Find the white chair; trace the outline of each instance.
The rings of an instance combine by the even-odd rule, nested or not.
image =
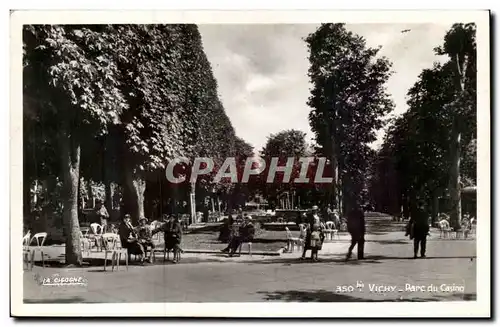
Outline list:
[[[252,255],[252,242],[246,242],[246,243],[248,247],[248,252],[251,257]],[[244,243],[242,242],[239,246],[239,255],[241,255],[241,253],[242,247]]]
[[[301,223],[300,225],[299,223],[299,228],[300,232],[299,235],[299,239],[305,240],[307,233],[307,229],[306,224]]]
[[[83,231],[80,231],[80,241],[82,252],[82,254],[86,254],[88,258],[89,256],[90,258],[90,253],[91,247],[90,240],[85,235]]]
[[[80,228],[81,234],[83,237],[87,238],[89,237],[89,233],[90,229],[89,227],[82,227]]]
[[[461,235],[464,238],[462,239],[467,239],[471,233],[471,227],[472,229],[471,221],[468,219],[466,218],[462,220],[461,225],[461,229],[459,233],[458,231],[456,237],[459,238],[460,238]]]
[[[151,231],[152,231],[156,229],[161,228],[162,224],[161,222],[154,220],[156,221],[151,222],[150,227]],[[161,240],[161,236],[160,233],[155,233],[157,234],[153,235],[153,239],[159,241]]]
[[[32,265],[33,266],[34,261],[35,251],[38,250],[40,251],[42,263],[42,267],[44,267],[44,257],[43,248],[45,240],[46,240],[47,234],[46,232],[41,232],[43,233],[38,233],[34,235],[29,242],[30,246],[33,242],[33,240],[36,240],[36,248],[32,251],[31,255],[31,259]]]
[[[121,259],[121,255],[125,253],[126,268],[128,271],[128,257],[127,250],[121,246],[119,235],[112,233],[106,233],[102,235],[102,241],[104,245],[104,271],[106,271],[107,264],[108,254],[111,254],[112,268],[113,272],[116,265],[117,269],[119,271],[119,264]]]
[[[31,252],[29,247],[31,238],[31,231],[28,231],[24,237],[23,238],[23,270],[25,264],[27,268],[25,269],[32,269],[33,265],[31,260],[30,262],[30,254]],[[31,265],[30,267],[30,263],[31,261]]]
[[[303,242],[305,241],[297,237],[293,237],[293,235],[287,226],[286,228],[285,226],[287,241],[287,252],[294,252],[295,246],[296,246],[300,249],[301,246],[303,246]]]
[[[92,239],[96,242],[95,243],[98,250],[98,251],[102,251],[103,242],[102,237],[103,232],[103,228],[100,224],[96,223],[92,223],[90,226],[93,234],[88,237]]]
[[[473,237],[475,236],[476,232],[476,226],[477,222],[475,218],[471,218],[470,223],[470,236]]]
[[[452,232],[452,230],[448,221],[444,219],[438,222],[438,227],[440,231],[440,238],[449,238]]]
[[[335,236],[338,240],[339,238],[338,231],[339,230],[335,229],[335,223],[332,221],[327,221],[325,225],[326,229],[325,231],[324,231],[326,235],[328,235],[330,240],[332,240]]]

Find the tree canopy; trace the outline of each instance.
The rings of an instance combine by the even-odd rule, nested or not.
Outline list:
[[[460,167],[459,187],[474,185],[476,180],[476,112],[475,95],[476,91],[475,50],[475,27],[470,24],[454,24],[445,36],[444,45],[435,49],[438,55],[448,55],[449,60],[443,64],[435,64],[431,69],[424,69],[408,93],[408,111],[392,122],[378,155],[377,166],[372,191],[382,209],[400,212],[399,208],[407,202],[419,198],[426,200],[431,204],[431,199],[444,195],[456,193],[457,176],[451,167]],[[378,191],[390,186],[396,186],[396,196],[385,191]]]
[[[62,181],[63,218],[66,232],[66,259],[69,264],[81,264],[81,257],[79,239],[78,203],[83,184],[88,185],[87,181],[104,182],[106,189],[106,198],[110,198],[111,182],[117,183],[123,189],[125,206],[122,210],[131,214],[136,219],[144,215],[144,196],[147,185],[151,190],[147,196],[158,198],[164,196],[152,191],[164,183],[164,170],[170,160],[177,157],[209,156],[220,160],[228,156],[253,156],[253,148],[236,135],[217,93],[217,84],[202,45],[201,36],[196,25],[182,24],[164,25],[28,25],[23,28],[23,87],[25,187],[28,191],[35,180],[47,180]],[[31,203],[27,200],[24,205],[29,208]]]

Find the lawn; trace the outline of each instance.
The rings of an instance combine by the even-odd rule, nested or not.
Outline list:
[[[200,231],[183,235],[181,247],[185,249],[214,250],[221,250],[228,245],[217,240],[219,232],[211,231]],[[277,251],[286,246],[286,235],[285,231],[273,231],[261,230],[260,234],[256,235],[252,244],[252,251]],[[163,240],[160,236],[161,240],[157,246],[163,246]],[[296,232],[295,236],[298,236],[298,232]]]

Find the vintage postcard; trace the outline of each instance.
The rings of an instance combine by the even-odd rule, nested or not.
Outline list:
[[[491,317],[490,232],[490,32],[488,11],[431,11],[12,11],[11,18],[11,316],[316,317]]]

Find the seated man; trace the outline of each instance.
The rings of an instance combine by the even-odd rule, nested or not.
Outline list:
[[[239,246],[240,242],[239,237],[239,228],[240,228],[239,224],[235,223],[234,223],[228,227],[230,228],[229,234],[229,238],[227,247],[222,250],[221,251],[221,252],[226,253],[230,253],[232,248]]]
[[[255,234],[255,228],[252,222],[252,217],[250,216],[246,216],[245,219],[244,223],[240,228],[240,232],[241,242],[246,243],[253,242],[253,241]]]
[[[245,215],[244,220],[237,230],[236,230],[233,238],[229,246],[230,252],[230,256],[234,255],[234,254],[238,249],[241,244],[245,242],[252,242],[255,234],[255,229],[253,225],[251,216]]]
[[[128,255],[129,261],[132,254],[141,256],[141,263],[143,260],[145,255],[143,246],[139,243],[137,238],[136,233],[131,223],[131,219],[129,214],[126,214],[123,218],[118,230],[118,235],[119,233],[120,240],[122,247],[127,249],[127,253]]]
[[[138,241],[143,247],[144,249],[144,254],[146,254],[148,246],[150,248],[150,252],[148,261],[152,264],[152,256],[154,249],[154,245],[152,241],[152,232],[150,228],[151,227],[147,225],[148,219],[143,217],[139,220],[139,225],[137,229]]]

